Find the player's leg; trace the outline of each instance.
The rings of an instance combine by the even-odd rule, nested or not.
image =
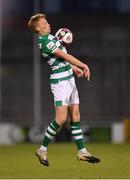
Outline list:
[[[55,137],[57,133],[57,132],[62,125],[66,120],[67,116],[67,111],[68,107],[66,106],[57,106],[59,107],[55,107],[55,120],[52,122],[51,122],[46,131],[45,134],[44,138],[42,142],[42,148],[43,150],[47,150],[47,148],[49,144]]]
[[[84,143],[83,138],[82,130],[80,124],[80,115],[79,108],[79,104],[72,104],[69,108],[69,109],[71,120],[70,125],[71,123],[71,133],[74,140],[76,144],[77,148],[79,152],[85,152],[86,150]]]
[[[80,124],[80,117],[79,106],[78,104],[75,104],[71,105],[69,109],[71,116],[71,132],[74,140],[77,146],[78,152],[77,156],[78,160],[87,161],[90,163],[96,163],[100,162],[100,159],[97,158],[93,156],[89,153],[85,147],[84,143],[83,138],[82,130]]]
[[[71,132],[74,140],[77,146],[78,151],[77,158],[80,160],[87,161],[91,163],[96,163],[100,161],[99,159],[92,156],[91,155],[87,150],[85,147],[84,143],[83,138],[82,130],[80,124],[80,119],[79,104],[79,100],[78,91],[76,86],[75,83],[73,89],[70,100],[71,105],[69,109],[70,114],[71,118]]]
[[[60,82],[56,84],[52,84],[51,87],[52,92],[54,96],[55,114],[55,120],[52,122],[51,122],[46,131],[40,148],[38,149],[36,153],[40,161],[43,165],[49,165],[47,158],[47,151],[48,145],[52,142],[56,135],[58,131],[64,122],[66,121],[67,117],[68,106],[66,102],[66,97],[68,93],[67,90],[69,91],[68,88],[68,84],[65,80],[65,82]]]
[[[49,166],[49,163],[47,157],[47,151],[48,145],[52,142],[55,137],[57,133],[57,132],[62,125],[66,120],[67,116],[67,111],[68,107],[66,106],[57,106],[59,107],[55,107],[55,120],[52,122],[51,122],[46,131],[41,145],[39,149],[37,150],[36,154],[39,159],[40,163],[46,166]]]
[[[86,151],[83,140],[82,130],[80,126],[80,119],[79,104],[79,98],[78,91],[74,80],[73,82],[72,80],[73,88],[70,99],[70,103],[69,112],[71,120],[71,131],[72,135],[77,147],[78,151]]]

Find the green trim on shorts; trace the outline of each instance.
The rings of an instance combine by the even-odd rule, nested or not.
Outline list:
[[[60,99],[59,101],[55,101],[55,106],[57,107],[58,106],[62,106],[62,101]]]
[[[59,73],[67,71],[71,69],[71,65],[69,63],[68,65],[61,67],[55,70],[53,70],[52,69],[51,74],[53,74]]]
[[[61,81],[68,80],[72,78],[73,77],[74,77],[72,73],[70,76],[60,78],[56,79],[50,79],[50,83],[52,84],[56,84],[60,82]]]

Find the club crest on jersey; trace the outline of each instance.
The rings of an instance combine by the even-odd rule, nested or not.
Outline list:
[[[53,42],[49,42],[47,45],[48,50],[49,49],[53,49],[55,45],[55,43]]]

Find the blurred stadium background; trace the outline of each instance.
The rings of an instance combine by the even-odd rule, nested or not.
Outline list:
[[[102,0],[38,0],[0,0],[0,88],[0,144],[7,144],[15,142],[40,142],[43,131],[49,123],[54,118],[53,101],[48,81],[49,75],[49,70],[48,66],[41,57],[37,48],[36,37],[30,33],[27,27],[27,23],[31,15],[37,12],[42,12],[47,14],[48,20],[52,26],[53,35],[60,27],[67,27],[71,29],[74,34],[74,41],[68,52],[74,55],[85,62],[87,62],[91,69],[91,80],[89,83],[84,79],[77,79],[77,83],[80,95],[81,124],[83,128],[85,139],[91,142],[123,142],[130,141],[130,49],[130,25],[129,21],[130,17],[130,0],[110,0],[106,1]],[[66,125],[57,137],[57,141],[71,141],[68,124]]]

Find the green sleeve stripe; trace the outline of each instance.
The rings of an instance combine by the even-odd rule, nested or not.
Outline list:
[[[53,84],[59,83],[61,81],[68,80],[72,78],[73,77],[74,77],[72,73],[71,75],[66,77],[55,79],[50,79],[50,83]]]
[[[67,71],[71,69],[71,65],[69,63],[68,65],[61,67],[55,70],[53,70],[52,69],[51,74],[53,74],[59,73]]]

